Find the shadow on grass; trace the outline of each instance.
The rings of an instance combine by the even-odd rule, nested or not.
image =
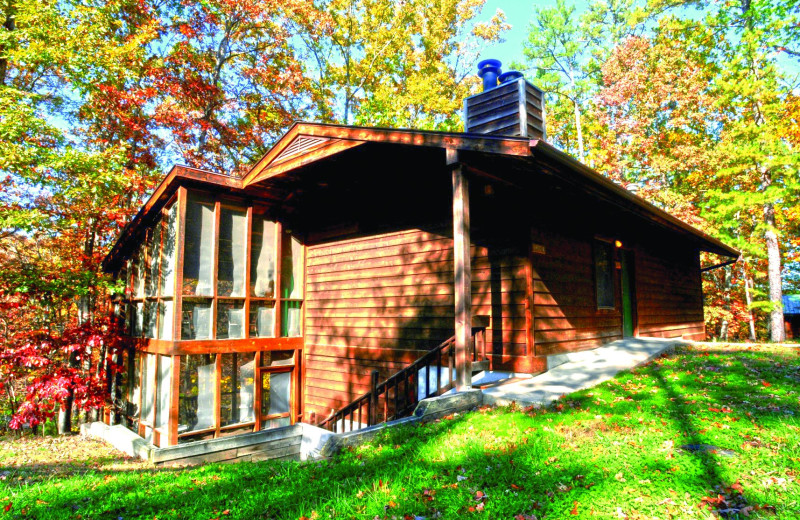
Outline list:
[[[780,427],[791,414],[800,412],[796,399],[800,381],[792,378],[790,360],[762,354],[758,359],[746,353],[721,351],[689,351],[622,375],[600,387],[569,396],[545,410],[526,413],[509,410],[479,411],[436,423],[390,430],[369,446],[352,450],[332,462],[216,464],[186,469],[116,469],[67,478],[20,488],[28,514],[40,518],[153,518],[222,518],[269,518],[329,517],[358,518],[415,516],[457,518],[484,510],[488,518],[511,518],[518,514],[570,518],[613,513],[618,506],[628,512],[643,500],[646,507],[674,508],[670,513],[682,517],[680,507],[697,506],[704,497],[725,496],[725,504],[712,502],[707,506],[735,519],[746,504],[763,505],[771,498],[763,489],[737,487],[737,471],[717,454],[705,452],[689,453],[678,448],[684,444],[710,444],[738,452],[733,464],[758,463],[759,450],[776,450],[776,441],[765,434]],[[750,442],[758,443],[746,454],[738,443]],[[756,461],[744,460],[755,453]]]

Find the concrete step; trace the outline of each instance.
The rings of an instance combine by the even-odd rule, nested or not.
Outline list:
[[[478,361],[472,361],[472,372],[473,374],[487,370],[489,370],[490,365],[488,359]]]

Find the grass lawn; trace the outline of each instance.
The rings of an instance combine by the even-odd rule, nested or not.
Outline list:
[[[159,470],[134,461],[117,458],[100,444],[75,438],[0,442],[0,518],[86,519],[181,518],[199,519],[304,518],[501,518],[525,520],[567,518],[800,518],[800,349],[692,347],[620,376],[594,389],[570,395],[545,410],[483,409],[425,425],[394,429],[376,441],[343,454],[335,460],[317,463],[245,463]],[[685,445],[714,445],[718,450],[686,451]]]

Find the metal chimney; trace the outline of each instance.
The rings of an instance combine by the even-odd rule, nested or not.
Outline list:
[[[532,139],[546,139],[544,97],[542,91],[525,80],[521,72],[515,71],[501,73],[501,62],[497,60],[484,60],[478,63],[478,75],[482,78],[484,91],[464,100],[464,110],[465,132],[472,133],[517,137],[526,137]]]

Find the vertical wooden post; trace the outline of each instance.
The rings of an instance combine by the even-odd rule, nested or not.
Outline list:
[[[470,236],[469,193],[468,181],[464,174],[462,165],[458,161],[458,151],[453,149],[447,149],[447,164],[451,167],[453,188],[453,232],[454,254],[455,323],[456,391],[471,389],[472,366],[472,356],[470,351],[472,346],[471,329],[472,308],[471,299],[471,269]]]
[[[254,383],[255,387],[254,406],[254,416],[255,422],[254,427],[254,431],[259,431],[261,428],[261,401],[263,397],[262,394],[262,379],[261,362],[262,352],[258,350],[255,354],[255,365],[254,372],[255,376]]]
[[[369,410],[368,417],[368,426],[371,426],[377,423],[377,410],[378,402],[377,389],[379,377],[379,371],[374,369],[371,373],[370,390]]]
[[[168,423],[168,446],[178,445],[179,402],[180,382],[180,362],[181,356],[172,356],[172,368],[171,372],[172,378],[171,401]]]
[[[183,279],[184,249],[186,231],[187,189],[182,186],[178,188],[176,204],[178,204],[178,213],[177,232],[175,240],[176,251],[174,272],[173,321],[173,341],[180,341],[182,338],[182,301]]]
[[[276,253],[275,264],[276,268],[275,272],[274,289],[275,311],[273,323],[274,327],[274,337],[282,337],[282,296],[281,292],[282,280],[282,260],[282,240],[283,226],[280,221],[275,221],[275,255]]]
[[[251,272],[252,229],[254,214],[252,205],[248,205],[246,212],[245,262],[245,281],[244,296],[245,300],[244,307],[244,329],[243,333],[245,338],[250,338],[250,324]]]
[[[212,274],[212,282],[213,286],[212,291],[212,335],[210,339],[217,339],[218,306],[218,272],[219,250],[219,242],[221,215],[221,204],[218,197],[215,201],[214,220],[214,230],[213,234],[214,240]],[[217,384],[220,383],[218,378]]]

